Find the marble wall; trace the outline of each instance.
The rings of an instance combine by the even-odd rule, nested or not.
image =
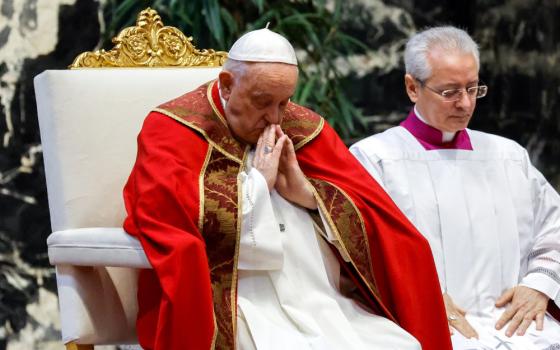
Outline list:
[[[439,24],[454,24],[466,28],[480,44],[482,56],[481,78],[491,87],[488,96],[479,102],[472,127],[513,138],[528,148],[534,162],[559,189],[560,183],[560,24],[560,3],[556,0],[477,0],[455,1],[401,0],[348,0],[343,7],[344,30],[363,41],[372,49],[367,52],[343,58],[338,63],[344,73],[343,84],[351,94],[354,103],[363,109],[368,121],[366,133],[377,132],[396,124],[406,115],[410,105],[404,92],[401,54],[406,37],[419,28]],[[32,78],[45,69],[64,69],[78,53],[96,48],[104,32],[103,7],[106,3],[93,0],[1,0],[0,5],[0,349],[60,349],[54,272],[48,263],[45,242],[50,230],[45,184]]]

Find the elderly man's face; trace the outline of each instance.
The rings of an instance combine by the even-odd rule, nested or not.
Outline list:
[[[283,118],[284,111],[297,85],[298,71],[296,66],[280,63],[254,63],[248,65],[245,72],[239,79],[235,79],[232,73],[224,72],[220,73],[220,84],[222,96],[227,102],[225,110],[225,116],[230,129],[235,137],[242,142],[250,144],[256,144],[265,127],[271,124],[280,124]]]
[[[421,83],[409,74],[405,76],[406,89],[411,101],[415,102],[419,112],[430,125],[442,131],[455,132],[466,128],[473,114],[476,104],[476,99],[467,95],[465,90],[459,100],[452,102],[446,101],[438,92],[451,89],[463,89],[478,85],[478,68],[474,55],[460,52],[447,52],[441,49],[434,49],[428,56],[428,61],[432,69],[432,76]]]

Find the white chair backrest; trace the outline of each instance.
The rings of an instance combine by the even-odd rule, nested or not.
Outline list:
[[[39,122],[45,166],[52,231],[58,231],[68,229],[88,227],[120,227],[125,217],[125,211],[122,195],[122,190],[135,161],[137,148],[136,139],[144,119],[150,110],[162,103],[179,96],[217,77],[221,68],[124,68],[106,69],[49,70],[35,77],[35,85]]]

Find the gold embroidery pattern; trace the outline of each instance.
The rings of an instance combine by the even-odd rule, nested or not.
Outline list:
[[[235,315],[236,305],[236,300],[232,300],[232,290],[236,290],[236,282],[234,277],[236,248],[238,239],[238,192],[237,177],[240,167],[237,163],[226,157],[217,150],[212,151],[204,176],[204,196],[205,200],[203,226],[203,235],[207,248],[213,293],[214,309],[218,330],[216,341],[216,349],[233,349],[235,340],[235,326],[231,319]]]
[[[184,121],[189,126],[203,134],[207,140],[215,146],[215,147],[241,164],[241,160],[244,152],[244,147],[237,141],[233,137],[225,121],[218,116],[213,110],[208,100],[208,83],[195,90],[175,99],[160,105],[155,111],[163,113],[167,115],[174,116]]]
[[[226,52],[210,50],[198,50],[192,43],[193,37],[188,37],[175,27],[164,26],[160,16],[155,10],[148,8],[138,14],[136,26],[125,28],[112,40],[115,45],[110,51],[100,50],[93,52],[85,52],[77,56],[69,68],[136,67],[200,67],[204,66],[215,67],[222,66],[228,56]]]
[[[198,131],[217,149],[240,164],[246,148],[233,137],[224,117],[213,103],[211,95],[211,89],[215,81],[199,87],[195,90],[159,106],[154,111],[162,113]],[[325,121],[319,115],[304,107],[289,103],[286,109],[281,129],[292,139],[296,151],[319,134],[323,127]]]
[[[306,108],[293,103],[289,103],[285,111],[281,126],[285,133],[289,136],[293,143],[296,150],[300,148],[317,136],[323,127],[324,121],[319,115]]]
[[[359,273],[367,284],[377,300],[381,301],[380,296],[371,267],[371,261],[368,241],[362,219],[357,209],[345,194],[335,186],[323,180],[309,179],[310,182],[316,190],[327,213],[340,236],[341,242]]]

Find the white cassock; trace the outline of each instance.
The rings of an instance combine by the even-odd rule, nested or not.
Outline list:
[[[252,152],[246,163],[247,171],[240,174],[242,183],[242,221],[238,267],[238,299],[237,340],[239,349],[285,350],[292,349],[344,350],[363,349],[404,350],[421,348],[417,340],[390,320],[373,314],[339,292],[340,274],[340,265],[329,246],[319,234],[323,234],[329,240],[336,245],[326,223],[327,233],[317,228],[307,211],[285,200],[275,191],[269,192],[265,179],[256,169],[251,169]]]
[[[467,129],[474,150],[426,150],[411,133],[401,125],[363,140],[352,146],[351,151],[370,173],[386,190],[399,207],[429,241],[435,261],[442,289],[450,295],[456,304],[467,310],[467,319],[479,334],[481,340],[467,340],[457,331],[452,338],[454,349],[560,349],[560,324],[547,314],[544,323],[544,331],[536,331],[534,321],[524,337],[514,336],[510,339],[504,335],[506,328],[496,332],[494,325],[505,309],[494,306],[496,300],[505,290],[520,284],[539,290],[560,305],[560,196],[531,164],[526,150],[513,141],[501,137]]]

